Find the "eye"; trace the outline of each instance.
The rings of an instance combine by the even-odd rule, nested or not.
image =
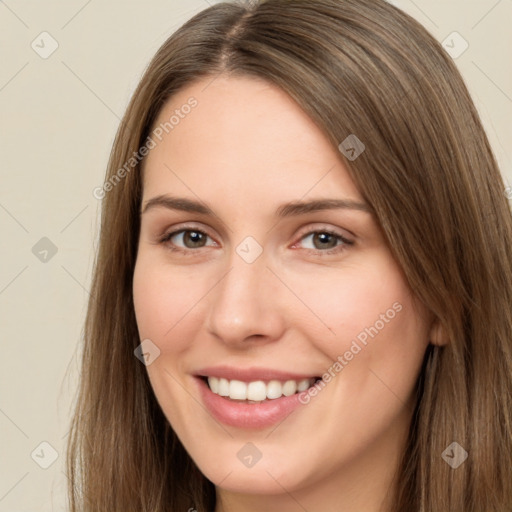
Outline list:
[[[202,230],[193,228],[182,228],[163,235],[159,242],[171,250],[179,252],[187,255],[191,255],[197,250],[208,246],[207,239],[211,237]],[[337,253],[347,249],[347,246],[351,246],[355,243],[348,239],[341,234],[329,229],[322,229],[308,232],[300,238],[300,241],[292,246],[294,248],[300,243],[309,240],[310,247],[305,248],[320,255]],[[215,242],[209,246],[219,245]]]
[[[205,232],[198,229],[181,229],[165,234],[160,240],[161,243],[167,245],[171,250],[175,250],[180,252],[187,253],[192,249],[199,249],[205,246],[207,238],[211,238]]]
[[[339,233],[328,229],[318,230],[312,231],[301,237],[300,241],[305,241],[309,239],[311,247],[306,247],[320,254],[331,254],[346,250],[347,246],[353,245],[354,242],[351,241]]]

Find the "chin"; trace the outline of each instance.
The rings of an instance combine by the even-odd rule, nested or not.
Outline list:
[[[217,487],[236,493],[247,494],[254,494],[273,495],[282,494],[284,489],[288,490],[296,488],[300,486],[299,475],[294,474],[291,467],[287,469],[278,466],[277,462],[267,461],[266,465],[260,460],[256,465],[250,468],[245,467],[241,464],[223,465],[219,466],[218,463],[204,468],[200,467],[201,472]]]

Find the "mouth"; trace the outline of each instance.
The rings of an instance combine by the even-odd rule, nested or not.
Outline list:
[[[286,380],[256,380],[248,382],[234,379],[221,378],[213,376],[198,376],[206,385],[212,393],[230,401],[248,404],[261,404],[298,394],[309,389],[319,381],[322,377],[314,377],[297,380],[290,379]]]
[[[296,373],[273,368],[257,367],[244,368],[235,366],[212,366],[198,371],[193,375],[201,401],[205,408],[217,422],[243,429],[257,429],[268,428],[282,422],[297,409],[307,410],[303,405],[309,403],[304,397],[321,378],[311,373]],[[304,412],[293,415],[295,419],[286,424],[290,425],[304,417]]]

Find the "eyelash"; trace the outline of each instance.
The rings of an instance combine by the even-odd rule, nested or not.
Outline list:
[[[350,246],[354,245],[354,242],[347,239],[345,237],[334,231],[329,229],[318,229],[307,232],[299,238],[299,242],[308,236],[321,233],[322,234],[328,234],[334,236],[342,243],[333,248],[325,250],[313,249],[306,249],[316,254],[322,256],[340,253],[345,250]],[[166,246],[170,250],[181,253],[186,256],[195,256],[193,253],[205,247],[201,247],[196,249],[187,249],[171,245],[169,242],[172,237],[178,234],[188,232],[196,232],[211,238],[208,234],[201,230],[191,227],[183,228],[165,234],[160,238],[159,243]]]

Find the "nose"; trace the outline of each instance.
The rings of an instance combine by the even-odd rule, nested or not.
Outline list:
[[[253,263],[248,263],[234,251],[229,261],[229,266],[227,271],[211,292],[209,310],[206,321],[206,327],[209,333],[231,347],[243,349],[255,343],[261,344],[277,340],[282,336],[285,319],[278,301],[283,292],[283,285],[272,271],[268,268],[264,251]]]

